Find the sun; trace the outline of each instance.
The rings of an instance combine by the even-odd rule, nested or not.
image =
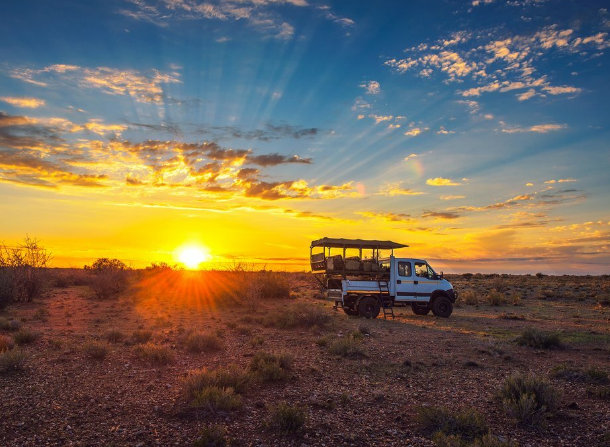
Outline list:
[[[179,249],[178,254],[178,258],[181,263],[184,264],[187,269],[195,270],[199,267],[201,263],[205,262],[211,259],[210,251],[206,247],[198,246],[187,246]]]

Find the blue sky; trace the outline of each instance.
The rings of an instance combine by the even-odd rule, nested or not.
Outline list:
[[[163,259],[171,252],[170,244],[161,248],[136,235],[154,222],[206,245],[219,260],[237,257],[303,267],[309,240],[320,236],[384,238],[411,244],[408,253],[428,257],[449,271],[497,271],[567,273],[607,272],[610,231],[608,63],[610,16],[606,2],[507,0],[443,1],[317,2],[306,0],[116,0],[100,2],[56,1],[4,2],[0,7],[0,203],[10,217],[0,224],[5,240],[16,241],[26,232],[50,242],[60,264],[76,263],[100,256],[124,257],[136,264]],[[239,245],[230,234],[255,235],[258,242]]]

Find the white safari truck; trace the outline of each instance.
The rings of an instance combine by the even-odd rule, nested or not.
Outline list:
[[[410,305],[416,315],[426,315],[431,311],[437,317],[447,317],[451,315],[457,294],[450,283],[443,278],[443,273],[437,274],[425,260],[410,258],[396,258],[393,253],[394,249],[407,247],[407,245],[387,241],[352,239],[336,239],[327,237],[311,242],[310,253],[311,271],[326,291],[327,297],[334,300],[336,308],[342,308],[346,314],[368,318],[376,318],[383,309],[384,318],[388,315],[394,316],[393,309],[395,305]]]

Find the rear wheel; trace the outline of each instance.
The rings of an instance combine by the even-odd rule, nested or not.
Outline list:
[[[358,305],[358,314],[362,317],[370,319],[374,319],[379,315],[380,309],[380,304],[378,300],[372,297],[364,297]]]
[[[440,317],[446,318],[450,316],[453,310],[453,306],[451,302],[446,296],[440,296],[433,300],[432,307],[432,311],[435,316]]]
[[[415,303],[413,303],[412,306],[412,310],[415,315],[427,315],[430,311],[431,310],[428,304],[423,305]]]

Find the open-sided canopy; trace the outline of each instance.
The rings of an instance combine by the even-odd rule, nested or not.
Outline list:
[[[348,248],[380,249],[395,249],[409,247],[406,245],[390,241],[371,240],[355,239],[333,238],[324,237],[324,238],[311,242],[311,248],[315,247]]]

